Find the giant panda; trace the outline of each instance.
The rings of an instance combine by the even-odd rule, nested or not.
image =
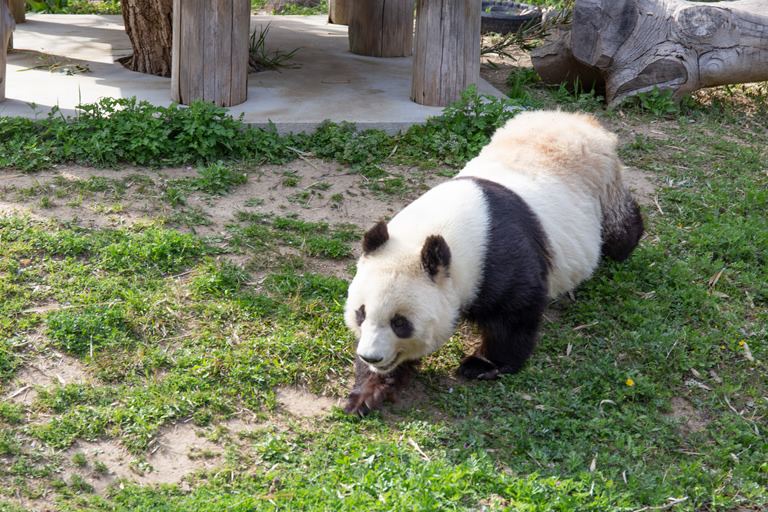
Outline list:
[[[349,286],[344,321],[357,337],[355,385],[344,407],[344,412],[363,416],[396,397],[397,391],[409,383],[420,359],[439,349],[453,334],[461,317],[476,325],[482,333],[481,345],[461,362],[457,374],[470,379],[490,380],[501,374],[519,372],[536,345],[540,321],[550,300],[571,290],[592,275],[603,255],[619,261],[628,257],[643,235],[643,222],[638,205],[622,183],[623,168],[616,154],[617,137],[604,129],[592,116],[558,111],[522,112],[496,131],[489,143],[456,177],[429,190],[397,214],[389,223],[379,222],[365,233],[354,279]]]

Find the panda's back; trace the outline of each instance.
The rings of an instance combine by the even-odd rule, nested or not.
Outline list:
[[[601,213],[599,199],[587,189],[582,189],[545,173],[537,175],[516,172],[502,163],[484,161],[480,157],[468,164],[458,176],[488,179],[512,191],[520,197],[537,217],[547,238],[551,261],[551,267],[548,280],[549,296],[553,298],[571,290],[581,282],[589,278],[599,263],[601,242]]]

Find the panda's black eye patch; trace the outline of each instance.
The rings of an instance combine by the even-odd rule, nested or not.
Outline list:
[[[355,312],[356,317],[356,321],[359,327],[360,326],[361,326],[364,321],[366,317],[365,306],[361,305]]]
[[[414,331],[414,327],[412,323],[404,316],[400,314],[395,314],[392,318],[390,322],[391,327],[396,336],[403,339],[412,337]]]

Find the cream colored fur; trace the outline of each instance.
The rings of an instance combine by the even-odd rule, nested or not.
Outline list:
[[[593,116],[555,111],[522,112],[496,132],[489,143],[476,158],[469,162],[459,175],[483,178],[502,184],[522,197],[538,216],[548,237],[552,259],[552,267],[549,283],[549,295],[553,298],[572,289],[590,277],[599,262],[601,251],[601,225],[605,216],[606,223],[619,222],[626,192],[622,183],[622,168],[616,153],[616,136],[601,127]]]

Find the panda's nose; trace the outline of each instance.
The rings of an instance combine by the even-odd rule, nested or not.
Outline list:
[[[375,364],[380,362],[384,359],[381,357],[369,356],[361,355],[363,354],[358,354],[362,360],[369,364]]]

